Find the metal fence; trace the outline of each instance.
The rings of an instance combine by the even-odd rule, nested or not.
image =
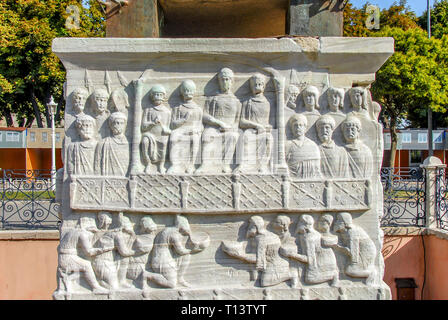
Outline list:
[[[51,170],[4,170],[0,183],[0,229],[58,229],[61,223],[59,216],[59,204],[55,202],[55,187]],[[381,168],[381,179],[384,195],[384,211],[381,226],[409,226],[424,227],[426,222],[425,211],[425,173],[423,168],[416,167],[402,168]],[[445,169],[439,169],[436,176],[436,200],[437,222],[439,228],[448,230],[448,182]]]
[[[436,178],[435,176],[436,182],[435,202],[436,210],[436,219],[437,227],[444,230],[448,230],[448,183],[448,179],[445,168],[439,168],[436,172]]]
[[[424,227],[426,223],[425,208],[425,203],[426,199],[425,188],[426,179],[424,169],[419,167],[409,167],[391,168],[383,167],[381,170],[381,181],[383,186],[384,202],[384,209],[381,226],[409,226]]]
[[[3,170],[3,174],[1,178],[0,193],[0,228],[5,230],[20,229],[58,229],[60,225],[61,221],[59,217],[59,205],[55,200],[55,186],[51,170]]]

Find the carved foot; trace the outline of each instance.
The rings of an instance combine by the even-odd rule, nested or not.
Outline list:
[[[185,287],[191,287],[191,286],[187,281],[182,278],[181,277],[178,281],[178,285],[179,284]]]
[[[107,289],[100,287],[96,287],[98,288],[94,288],[93,291],[94,294],[109,294],[109,291]]]

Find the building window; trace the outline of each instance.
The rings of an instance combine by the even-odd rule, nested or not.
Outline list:
[[[415,300],[415,289],[418,288],[413,278],[399,278],[401,279],[396,278],[395,280],[397,291],[397,300]]]
[[[59,133],[55,133],[55,140],[56,142],[60,142],[61,138],[61,134]]]
[[[433,142],[436,143],[442,143],[443,141],[443,132],[439,133],[437,133],[433,134]]]
[[[47,132],[43,132],[42,135],[42,141],[44,142],[48,142],[48,136]]]
[[[418,133],[418,143],[427,143],[427,133]]]
[[[2,132],[0,132],[0,141],[2,141]]]
[[[19,133],[15,132],[8,132],[6,135],[6,141],[11,142],[16,142],[20,141]]]
[[[409,152],[410,158],[409,162],[411,167],[413,166],[417,166],[421,164],[422,162],[423,154],[422,150],[410,150],[410,154]]]
[[[411,133],[401,133],[402,141],[402,143],[411,143]]]
[[[30,132],[30,141],[32,142],[36,142],[36,133],[34,132]]]

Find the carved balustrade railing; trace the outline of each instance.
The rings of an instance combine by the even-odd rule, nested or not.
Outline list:
[[[14,169],[12,170],[3,170],[0,180],[0,228],[5,229],[58,229],[61,222],[59,215],[59,205],[55,200],[55,180],[51,170],[30,170]]]
[[[425,185],[426,181],[424,169],[419,167],[401,167],[397,168],[383,167],[381,170],[381,181],[383,186],[384,204],[383,215],[381,223],[382,226],[409,226],[424,227],[426,222],[425,207],[426,194],[425,193]]]

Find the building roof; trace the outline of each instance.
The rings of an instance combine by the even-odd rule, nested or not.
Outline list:
[[[0,131],[17,131],[22,132],[26,130],[28,128],[24,127],[0,127]]]

